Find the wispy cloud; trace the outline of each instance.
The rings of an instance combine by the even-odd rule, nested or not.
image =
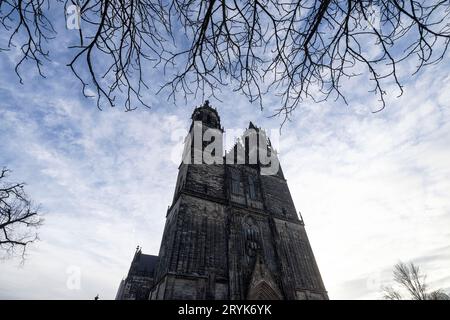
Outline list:
[[[450,153],[448,149],[450,132],[450,117],[449,102],[445,88],[446,72],[435,68],[417,78],[401,99],[391,99],[388,109],[379,114],[356,113],[351,109],[343,110],[331,105],[322,105],[320,113],[305,108],[300,113],[287,139],[282,140],[282,163],[297,206],[303,213],[316,255],[331,297],[338,298],[380,298],[380,286],[391,280],[391,272],[387,272],[399,260],[417,260],[450,243],[450,200],[446,194],[450,187]],[[449,256],[442,251],[423,262],[423,268],[435,286],[448,286],[448,280],[439,282],[443,274],[448,275]],[[355,283],[360,287],[356,290],[349,289]],[[367,282],[361,288],[362,278]]]

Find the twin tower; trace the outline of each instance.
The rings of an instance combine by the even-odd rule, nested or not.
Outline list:
[[[116,299],[246,299],[255,300],[290,299],[328,299],[302,220],[298,216],[280,165],[273,174],[262,174],[268,163],[262,164],[258,157],[256,162],[248,161],[252,153],[247,136],[230,151],[235,153],[235,162],[225,161],[211,164],[195,161],[182,161],[172,203],[167,212],[165,228],[158,256],[145,255],[138,249],[133,260],[127,278],[123,280]],[[223,131],[217,111],[207,103],[193,111],[189,138],[184,152],[192,157],[202,148],[206,147],[204,141],[196,144],[194,130],[201,122],[202,133],[209,129]],[[257,147],[261,148],[261,141],[265,141],[264,149],[270,155],[272,151],[269,139],[260,139]],[[239,161],[239,146],[244,148],[243,161]],[[258,135],[264,132],[251,124]]]

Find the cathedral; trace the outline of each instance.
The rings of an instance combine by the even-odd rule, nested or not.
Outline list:
[[[223,133],[218,112],[207,102],[194,110],[182,160],[178,170],[178,176],[172,203],[167,211],[164,231],[158,256],[146,255],[137,248],[127,276],[120,284],[116,299],[131,300],[201,299],[244,300],[280,300],[328,299],[326,291],[307,236],[302,218],[297,213],[285,178],[280,165],[268,175],[267,169],[269,165],[255,150],[264,150],[273,159],[278,159],[269,139],[265,136],[265,132],[251,123],[245,135],[224,156],[221,147],[212,150],[207,142],[211,140],[221,146],[220,138],[207,132]],[[205,150],[216,162],[201,157]],[[252,139],[252,134],[256,135],[257,139]]]

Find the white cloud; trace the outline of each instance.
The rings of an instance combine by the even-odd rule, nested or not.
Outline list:
[[[29,193],[42,204],[45,215],[45,224],[40,231],[41,241],[29,249],[29,258],[24,267],[17,268],[17,261],[3,262],[0,280],[2,284],[2,297],[37,298],[91,298],[98,292],[105,298],[113,298],[118,283],[127,270],[133,250],[137,244],[143,245],[146,252],[154,254],[158,253],[166,209],[171,200],[170,190],[176,178],[177,164],[170,162],[168,157],[175,142],[170,140],[171,129],[184,128],[184,123],[175,115],[168,116],[146,112],[125,113],[115,110],[105,113],[87,109],[70,99],[48,99],[44,105],[39,96],[30,101],[25,94],[21,99],[33,105],[31,109],[6,107],[1,109],[2,135],[7,138],[2,142],[2,152],[11,158],[1,161],[13,170],[13,177],[27,181]],[[71,266],[80,266],[82,273],[82,290],[69,290],[65,285],[68,276],[65,270]]]

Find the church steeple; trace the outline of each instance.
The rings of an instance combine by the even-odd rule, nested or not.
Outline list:
[[[206,100],[203,105],[194,109],[193,113],[191,117],[192,121],[191,128],[191,130],[194,122],[195,121],[201,121],[203,126],[210,128],[217,129],[224,131],[223,130],[220,123],[220,117],[216,109],[212,107],[211,106],[208,100]]]
[[[185,140],[185,143],[182,160],[183,164],[200,164],[205,163],[203,155],[205,150],[209,152],[214,159],[222,160],[223,151],[222,136],[224,130],[221,126],[220,117],[216,109],[211,106],[208,100],[206,100],[203,105],[195,108],[191,117],[192,120],[189,132]],[[209,150],[211,141],[216,141],[214,150]]]

